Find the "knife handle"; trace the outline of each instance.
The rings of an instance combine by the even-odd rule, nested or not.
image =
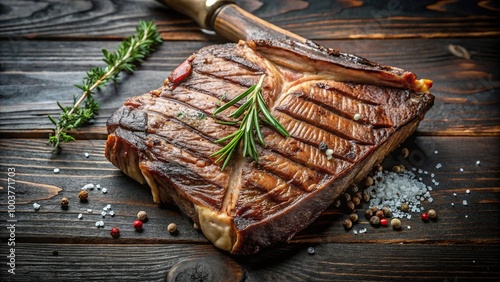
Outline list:
[[[300,36],[283,29],[249,13],[235,4],[227,4],[220,7],[214,16],[213,25],[213,29],[217,33],[234,42],[241,40],[262,39],[290,39],[302,42],[306,42],[306,39]]]
[[[306,39],[276,26],[253,15],[247,12],[235,4],[233,0],[156,0],[159,2],[166,5],[175,10],[188,16],[196,21],[202,28],[212,30],[234,42],[241,40],[262,39],[290,39],[306,43]]]

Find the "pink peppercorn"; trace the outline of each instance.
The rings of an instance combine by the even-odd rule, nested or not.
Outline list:
[[[142,230],[143,226],[143,222],[139,220],[137,220],[133,222],[133,226],[135,230],[140,231]]]
[[[380,225],[384,227],[388,226],[388,220],[385,218],[381,218],[380,221]]]
[[[116,227],[115,227],[111,229],[110,234],[113,238],[118,238],[120,235],[120,230]]]
[[[421,215],[421,219],[424,221],[428,221],[429,220],[429,216],[428,213],[422,213]]]

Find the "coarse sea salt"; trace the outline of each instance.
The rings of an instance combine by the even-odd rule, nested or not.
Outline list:
[[[411,212],[415,213],[422,211],[422,202],[431,198],[430,191],[433,189],[423,183],[421,178],[417,178],[415,174],[410,171],[406,171],[399,173],[385,171],[383,172],[378,172],[374,177],[374,179],[378,179],[374,185],[367,188],[366,192],[370,194],[371,198],[370,202],[370,206],[376,206],[380,209],[385,206],[390,208],[394,217],[411,219]],[[400,209],[401,203],[407,203],[409,208],[408,212],[403,211]]]

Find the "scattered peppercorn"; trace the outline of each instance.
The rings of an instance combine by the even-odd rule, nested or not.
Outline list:
[[[409,208],[409,205],[406,203],[402,203],[401,206],[401,211],[406,212],[408,212]]]
[[[139,220],[137,220],[133,222],[133,226],[136,231],[141,231],[143,228],[143,222]]]
[[[358,214],[354,213],[353,213],[349,215],[349,219],[353,222],[354,222],[358,221]]]
[[[409,156],[409,152],[410,153],[408,148],[403,148],[401,152],[401,153],[403,157],[403,158],[407,158]]]
[[[371,225],[376,226],[378,226],[380,223],[380,218],[376,216],[372,216],[369,220]]]
[[[380,221],[380,225],[384,227],[386,227],[388,224],[388,220],[385,218],[381,218]]]
[[[120,235],[120,230],[116,227],[112,228],[110,231],[110,235],[114,238],[118,238]]]
[[[436,217],[437,215],[436,211],[433,209],[429,209],[427,213],[429,218],[430,218],[432,219]]]
[[[349,229],[352,228],[352,221],[349,219],[344,219],[342,223],[345,229]]]
[[[363,197],[363,193],[361,191],[357,191],[354,195],[354,196],[359,198],[360,199],[364,198]]]
[[[371,209],[367,209],[365,212],[365,216],[368,220],[369,219],[373,216],[373,211]]]
[[[392,169],[392,171],[398,173],[402,171],[400,166],[394,166]]]
[[[353,197],[352,197],[351,201],[353,202],[355,206],[359,206],[361,202],[361,199],[359,197],[355,196]]]
[[[143,221],[145,221],[147,218],[147,213],[144,211],[139,211],[137,214],[137,216],[138,220]]]
[[[395,218],[391,220],[391,225],[393,228],[394,229],[400,229],[401,227],[401,221],[399,219]]]
[[[69,204],[69,200],[65,197],[64,196],[61,200],[60,205],[61,203],[61,208],[64,209],[68,209]]]
[[[170,223],[167,227],[167,229],[169,233],[173,233],[177,232],[177,225],[174,223]]]
[[[382,208],[382,209],[384,216],[384,217],[388,218],[392,217],[392,212],[390,208],[385,206],[385,207]]]
[[[371,196],[367,193],[363,193],[362,197],[364,202],[369,202],[371,198]]]
[[[406,169],[406,167],[404,165],[400,164],[399,166],[401,170],[401,172],[405,171]]]
[[[377,210],[375,213],[375,217],[376,215],[379,219],[384,218],[384,212],[381,210]]]
[[[368,187],[373,185],[374,183],[373,178],[368,176],[368,177],[365,178],[364,182],[365,186],[367,186]]]
[[[326,151],[328,148],[327,144],[324,142],[320,142],[319,146],[318,147],[319,150],[322,151]]]
[[[88,199],[88,192],[85,190],[81,190],[78,195],[78,198],[79,196],[81,202],[86,202]]]
[[[428,213],[425,213],[425,212],[421,214],[421,217],[422,221],[428,221],[429,219]]]
[[[379,210],[377,206],[373,206],[369,209],[371,209],[373,213],[375,213]]]
[[[346,204],[346,206],[347,210],[352,212],[353,211],[355,210],[355,203],[354,205],[353,201],[348,201]]]
[[[383,171],[383,166],[379,164],[375,166],[375,170],[380,172]]]

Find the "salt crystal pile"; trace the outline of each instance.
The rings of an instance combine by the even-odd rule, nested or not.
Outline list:
[[[426,185],[416,179],[416,175],[412,171],[407,171],[400,173],[386,172],[378,172],[373,178],[375,181],[373,186],[368,187],[366,191],[370,194],[371,198],[370,202],[370,206],[376,206],[380,209],[385,206],[390,208],[394,218],[411,218],[410,213],[419,213],[425,210],[421,202],[427,200],[432,203],[432,198],[430,194],[432,187]],[[405,212],[400,209],[402,203],[407,203],[409,207],[408,212]]]

